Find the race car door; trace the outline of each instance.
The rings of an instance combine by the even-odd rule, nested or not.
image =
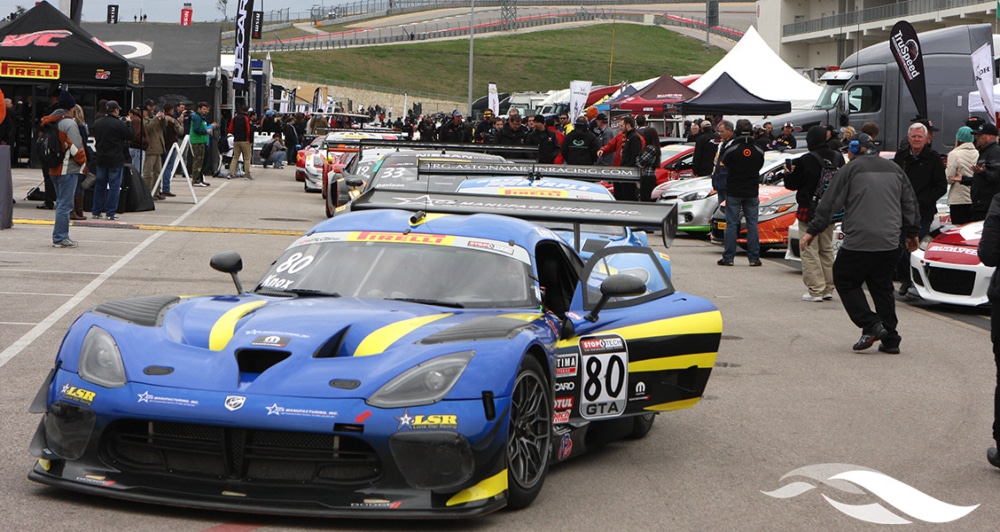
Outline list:
[[[575,336],[562,340],[557,350],[555,391],[557,406],[562,400],[563,410],[557,409],[556,417],[596,420],[646,412],[685,408],[697,403],[703,393],[717,354],[722,328],[721,316],[714,306],[703,299],[677,293],[653,251],[647,247],[607,247],[595,253],[584,267],[571,307],[565,316],[574,322]],[[610,297],[594,318],[593,312],[601,298],[601,283],[612,275],[631,275],[643,281],[646,291],[634,295]]]

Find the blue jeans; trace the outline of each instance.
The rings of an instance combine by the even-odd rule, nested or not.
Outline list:
[[[100,215],[105,211],[110,218],[115,214],[119,203],[124,166],[110,167],[96,166],[95,170],[96,182],[95,180],[92,213],[95,217]]]
[[[58,243],[69,238],[69,231],[70,213],[73,209],[75,192],[80,178],[80,174],[67,174],[63,175],[49,175],[55,189],[56,196],[55,213],[55,220],[52,238],[54,243]]]
[[[286,157],[286,151],[278,151],[273,153],[267,158],[266,164],[272,164],[276,168],[280,169],[283,165],[283,161]]]
[[[171,193],[170,187],[171,179],[173,176],[172,166],[176,157],[176,152],[170,152],[169,158],[166,153],[160,156],[163,158],[163,166],[164,170],[163,177],[161,184],[161,189],[162,193]]]
[[[741,211],[746,220],[748,258],[750,262],[756,262],[760,260],[760,249],[758,228],[759,200],[758,195],[750,198],[729,195],[726,199],[725,211],[726,215],[726,227],[724,237],[724,244],[723,259],[732,262],[735,256]]]

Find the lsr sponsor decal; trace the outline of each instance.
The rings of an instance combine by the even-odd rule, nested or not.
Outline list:
[[[398,423],[397,430],[401,430],[405,428],[413,430],[426,429],[457,429],[457,415],[445,414],[416,415],[412,417],[409,413],[407,408],[401,416],[394,416]]]

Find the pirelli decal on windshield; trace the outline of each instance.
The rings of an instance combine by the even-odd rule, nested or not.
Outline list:
[[[450,245],[454,242],[454,237],[446,235],[428,234],[377,232],[363,231],[353,233],[348,241],[392,242],[396,242],[426,244]]]

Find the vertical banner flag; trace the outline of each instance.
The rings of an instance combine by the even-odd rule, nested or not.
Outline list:
[[[235,48],[235,63],[232,83],[237,87],[243,89],[250,81],[250,59],[249,46],[250,48],[251,19],[250,15],[253,9],[253,0],[240,0],[238,6],[236,15]]]
[[[262,37],[263,15],[263,11],[253,11],[251,19],[251,38],[259,41]]]
[[[997,118],[994,103],[994,93],[995,73],[993,69],[992,50],[991,43],[988,42],[984,44],[971,55],[976,83],[982,103],[988,114],[990,122],[997,125]]]
[[[497,86],[495,83],[488,83],[488,108],[492,111],[494,116],[499,116],[499,102]]]
[[[573,121],[578,117],[584,114],[586,104],[592,85],[592,81],[584,81],[574,80],[570,82],[570,120]]]
[[[312,103],[312,112],[318,112],[320,107],[321,101],[321,90],[318,86],[314,91]]]
[[[117,24],[119,16],[119,5],[115,4],[109,4],[107,7],[107,24]]]
[[[894,25],[890,34],[889,47],[898,65],[920,116],[928,118],[926,88],[923,63],[918,38],[914,29],[907,21],[901,20]]]
[[[192,22],[193,13],[192,4],[190,3],[184,3],[181,11],[181,15],[180,26],[190,26]]]

